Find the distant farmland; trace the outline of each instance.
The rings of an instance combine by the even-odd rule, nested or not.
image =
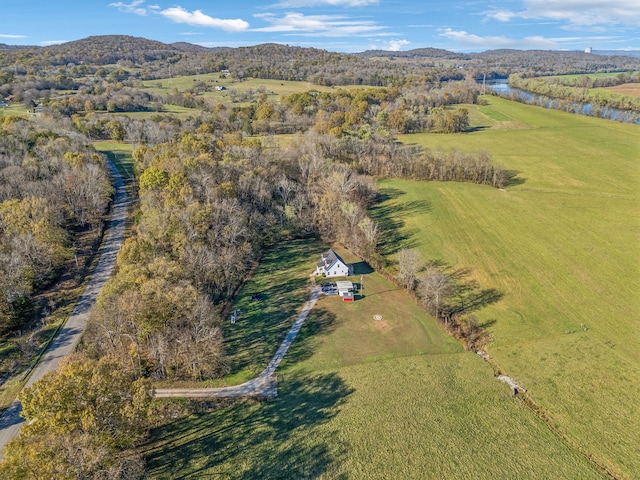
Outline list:
[[[632,96],[636,97],[640,97],[640,84],[636,83],[625,84],[606,88],[605,90],[613,92],[619,94]]]

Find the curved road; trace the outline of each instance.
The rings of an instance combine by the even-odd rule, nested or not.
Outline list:
[[[122,178],[112,162],[108,160],[108,166],[112,176],[115,188],[114,201],[108,227],[106,238],[101,248],[99,261],[84,291],[72,313],[37,365],[32,372],[24,388],[31,386],[48,372],[56,369],[61,359],[71,353],[78,343],[85,328],[90,309],[94,304],[98,294],[110,276],[115,265],[116,255],[122,244],[125,226],[128,199]],[[20,432],[24,419],[20,416],[21,408],[20,402],[16,399],[0,418],[0,459],[2,450],[6,444]]]
[[[156,389],[154,394],[155,398],[229,398],[248,397],[271,398],[277,396],[277,383],[273,375],[294,340],[312,308],[320,295],[320,287],[313,286],[308,300],[287,334],[277,351],[263,372],[256,377],[242,384],[233,386],[211,388],[169,389]]]

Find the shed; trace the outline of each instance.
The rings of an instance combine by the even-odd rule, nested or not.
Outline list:
[[[353,298],[353,283],[350,281],[337,281],[336,284],[337,290],[338,288],[338,293],[341,297],[345,297],[345,295],[350,293],[352,298]]]

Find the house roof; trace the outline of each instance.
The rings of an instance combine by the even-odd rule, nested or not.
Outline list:
[[[334,264],[338,261],[342,262],[345,265],[347,265],[345,261],[336,253],[331,249],[330,248],[327,252],[323,253],[321,259],[321,263],[325,263],[323,264],[328,268]]]

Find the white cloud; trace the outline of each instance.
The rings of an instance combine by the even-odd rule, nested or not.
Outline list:
[[[123,2],[117,2],[109,4],[110,7],[115,7],[120,11],[126,13],[131,13],[136,14],[142,16],[146,16],[147,12],[146,8],[140,6],[144,5],[145,0],[133,0],[130,4],[126,4]]]
[[[196,10],[192,12],[188,11],[181,7],[172,7],[159,12],[159,14],[176,23],[183,23],[188,25],[222,29],[226,31],[235,32],[244,31],[249,28],[249,23],[241,19],[223,19],[215,18],[205,14],[200,10]]]
[[[558,49],[558,43],[555,39],[551,39],[540,36],[532,36],[519,39],[515,39],[502,36],[480,36],[463,31],[456,31],[450,28],[448,28],[438,35],[454,41],[461,47],[485,49],[507,48],[552,49]]]
[[[369,49],[376,50],[397,51],[401,51],[402,47],[410,44],[411,42],[407,40],[403,39],[393,39],[395,40],[390,40],[386,42],[378,42],[369,46]]]
[[[26,38],[26,35],[22,35],[6,34],[0,34],[0,38],[15,39],[17,39]]]
[[[598,25],[607,25],[622,24],[640,26],[640,2],[635,0],[524,0],[525,9],[521,11],[498,10],[488,12],[485,18],[508,22],[514,18],[537,19],[549,19],[557,21],[567,22],[571,25],[576,26],[588,27]]]
[[[350,20],[348,17],[340,15],[306,15],[295,12],[290,12],[281,17],[270,13],[253,15],[257,18],[261,19],[270,24],[270,26],[252,29],[253,31],[262,32],[275,32],[297,34],[312,34],[318,36],[336,37],[343,36],[358,36],[374,34],[386,28],[375,24],[375,22],[367,20]]]
[[[286,8],[296,8],[327,5],[331,6],[354,7],[358,7],[378,4],[380,0],[283,0],[273,5],[273,7]]]
[[[519,16],[515,13],[510,11],[500,10],[498,11],[492,12],[487,14],[487,17],[490,18],[503,22],[507,22],[514,18],[514,17]]]

